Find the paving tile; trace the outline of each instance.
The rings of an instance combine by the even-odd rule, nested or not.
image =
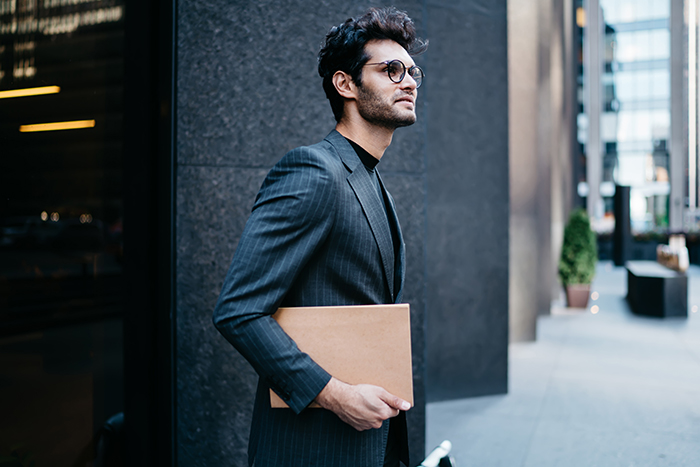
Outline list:
[[[643,428],[649,432],[670,434],[693,435],[696,439],[700,438],[700,389],[686,390],[677,389],[664,385],[639,385],[634,382],[614,380],[600,382],[567,379],[553,382],[543,404],[539,420],[596,426],[615,427],[622,431]]]
[[[433,424],[428,431],[426,453],[431,450],[445,439],[449,439],[453,443],[452,456],[460,467],[474,466],[485,467],[510,467],[522,465],[528,452],[530,441],[529,436],[522,436],[533,432],[537,423],[534,418],[518,418],[505,415],[500,416],[492,415],[480,415],[460,416],[456,414],[442,414],[441,423]]]
[[[626,302],[626,271],[609,263],[600,263],[592,289],[599,293],[599,298],[575,313],[558,305],[557,314],[539,318],[537,342],[511,344],[509,351],[509,394],[429,404],[427,410],[427,451],[448,438],[453,442],[453,454],[459,466],[547,467],[552,466],[700,466],[700,312],[689,311],[688,319],[657,319],[632,315]],[[700,267],[692,266],[689,271],[689,306],[700,305]],[[594,304],[599,307],[595,315],[589,307]]]
[[[603,425],[576,426],[561,422],[541,422],[537,427],[532,437],[530,448],[522,467],[634,467],[660,467],[681,466],[688,467],[700,465],[700,447],[696,439],[641,431],[622,431],[608,428]]]

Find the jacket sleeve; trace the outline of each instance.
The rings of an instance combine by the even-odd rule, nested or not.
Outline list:
[[[320,244],[324,242],[332,228],[334,209],[334,181],[323,155],[310,148],[297,148],[286,155],[270,172],[263,183],[227,274],[213,316],[214,324],[226,339],[249,361],[261,378],[297,413],[301,412],[327,384],[331,376],[306,354],[302,352],[271,316],[278,308],[298,274]]]

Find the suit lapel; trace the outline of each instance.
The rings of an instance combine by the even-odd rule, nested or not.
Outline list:
[[[352,147],[342,135],[334,130],[326,138],[336,149],[346,167],[351,171],[347,179],[362,207],[378,247],[387,284],[393,301],[395,296],[394,283],[394,258],[392,240],[384,207],[370,176]]]

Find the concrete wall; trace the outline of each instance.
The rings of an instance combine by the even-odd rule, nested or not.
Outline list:
[[[328,28],[380,2],[331,0],[323,2],[273,0],[261,2],[181,0],[178,4],[176,243],[176,336],[177,348],[176,439],[178,466],[246,465],[246,449],[256,376],[248,365],[211,325],[211,313],[258,188],[269,168],[289,149],[321,140],[335,125],[316,70],[316,54]],[[416,407],[409,412],[412,465],[418,465],[424,454],[426,385],[435,399],[506,391],[507,375],[508,203],[506,30],[505,1],[462,1],[447,7],[438,2],[402,1],[393,3],[408,12],[418,25],[420,35],[432,41],[426,56],[416,58],[426,72],[426,83],[419,93],[418,124],[398,131],[379,168],[396,201],[407,246],[406,300],[411,304]]]

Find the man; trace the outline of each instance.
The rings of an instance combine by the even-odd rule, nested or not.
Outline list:
[[[263,183],[233,259],[213,315],[216,327],[254,367],[260,377],[257,391],[249,444],[249,464],[258,467],[396,467],[409,461],[404,411],[411,405],[380,387],[369,385],[350,385],[334,378],[299,349],[270,316],[281,306],[323,306],[397,303],[401,299],[404,276],[404,245],[393,201],[375,168],[390,143],[395,129],[416,122],[415,104],[423,73],[408,53],[421,52],[428,46],[417,38],[412,20],[403,12],[391,8],[373,9],[330,30],[319,56],[319,71],[338,126],[319,144],[292,150],[274,166]],[[291,408],[271,409],[269,393],[271,387]],[[323,409],[306,408],[315,400]]]

